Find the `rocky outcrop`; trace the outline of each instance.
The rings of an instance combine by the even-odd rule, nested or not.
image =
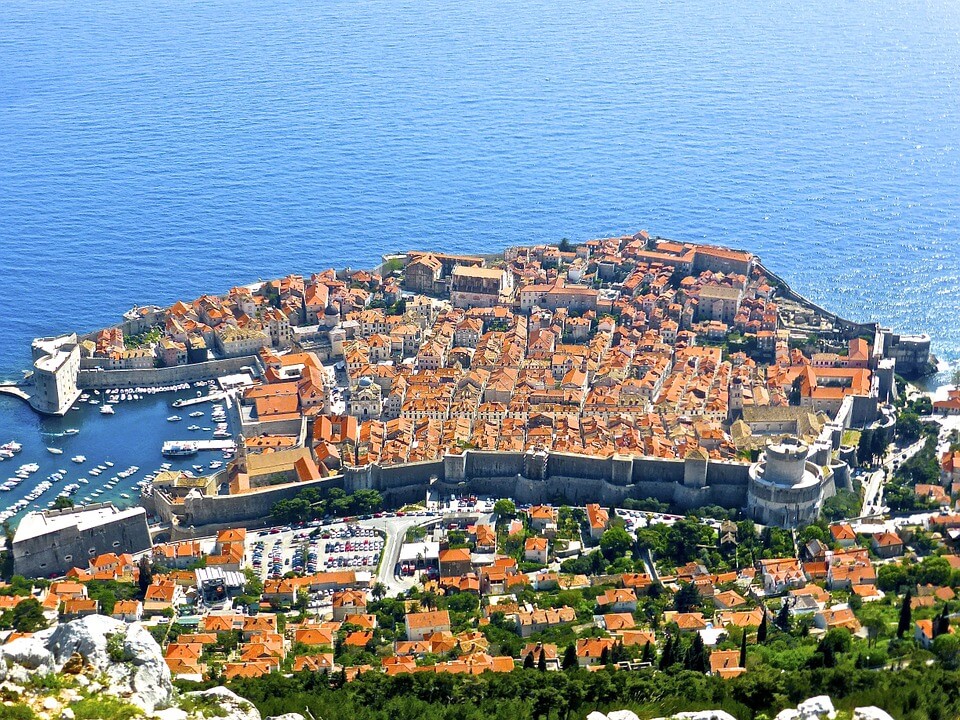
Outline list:
[[[253,704],[224,687],[216,687],[203,691],[185,693],[180,705],[186,707],[211,708],[219,720],[261,720],[261,715]],[[202,714],[189,714],[185,717],[191,720],[195,716],[199,718],[206,716]],[[211,713],[206,713],[207,717]]]
[[[282,715],[276,716],[271,716],[265,720],[306,720],[302,714],[296,713],[287,713]]]
[[[826,696],[817,696],[801,703],[794,709],[786,709],[777,714],[776,720],[835,720],[837,713],[830,698]],[[733,715],[721,710],[707,710],[703,711],[678,713],[658,720],[738,720]],[[875,707],[863,707],[854,709],[852,720],[894,720],[891,716],[883,710]],[[593,712],[587,716],[587,720],[637,720],[637,716],[632,711],[622,710],[607,713]]]
[[[129,625],[105,616],[93,615],[62,624],[0,647],[0,674],[16,682],[24,682],[30,674],[64,672],[103,684],[102,692],[120,698],[149,712],[169,704],[172,696],[171,676],[159,646],[147,630],[137,623]]]

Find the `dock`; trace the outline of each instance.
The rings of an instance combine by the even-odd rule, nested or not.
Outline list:
[[[0,394],[4,394],[16,397],[29,403],[31,398],[31,396],[26,392],[16,383],[0,383]]]
[[[227,393],[223,391],[217,391],[204,396],[194,398],[177,400],[172,403],[172,406],[176,408],[184,407],[222,400],[227,397]]]
[[[210,440],[175,440],[164,442],[161,450],[165,452],[175,446],[192,446],[198,451],[206,451],[232,449],[236,449],[236,444],[234,440],[230,439],[214,439]]]

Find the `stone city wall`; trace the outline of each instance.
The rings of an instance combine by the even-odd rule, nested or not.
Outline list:
[[[171,367],[130,370],[105,370],[81,369],[78,376],[78,386],[83,389],[94,389],[146,387],[152,387],[214,379],[224,375],[242,372],[246,368],[252,368],[258,373],[262,373],[259,358],[255,356],[237,357]]]
[[[711,462],[707,464],[707,482],[705,487],[683,485],[685,461],[672,459],[616,457],[596,458],[559,453],[505,453],[469,450],[460,455],[450,455],[441,460],[383,467],[375,465],[346,469],[343,475],[305,483],[292,483],[234,496],[192,497],[185,500],[182,506],[165,508],[163,497],[156,497],[157,514],[165,519],[176,513],[182,529],[214,523],[249,522],[264,519],[277,501],[293,497],[305,487],[342,487],[348,494],[360,489],[373,489],[381,492],[388,507],[423,501],[429,490],[440,492],[441,496],[471,494],[513,498],[520,503],[596,502],[610,506],[622,505],[627,498],[640,499],[652,497],[684,510],[710,504],[733,508],[746,507],[749,465],[730,462]],[[546,477],[531,477],[525,472],[546,466]]]

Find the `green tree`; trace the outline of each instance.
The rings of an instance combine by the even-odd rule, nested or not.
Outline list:
[[[516,516],[516,508],[515,504],[512,500],[503,498],[496,501],[494,505],[494,513],[501,519],[512,518]]]
[[[562,660],[561,667],[565,670],[574,669],[578,667],[578,663],[575,645],[571,643],[566,646]]]
[[[866,464],[872,461],[873,456],[872,451],[872,446],[874,430],[867,428],[861,432],[858,444],[857,453],[858,462],[862,465]]]
[[[911,608],[912,594],[909,589],[904,596],[901,606],[900,611],[897,629],[897,638],[902,639],[905,633],[908,633],[912,624],[912,610]]]
[[[691,582],[683,584],[674,596],[674,605],[676,610],[680,612],[690,612],[702,606],[702,599],[699,590],[695,584]]]
[[[68,509],[74,507],[74,503],[69,497],[63,496],[57,496],[54,501],[53,509]]]
[[[741,636],[741,642],[739,660],[739,666],[745,668],[747,660],[747,633],[744,631]]]
[[[140,558],[138,565],[138,584],[141,596],[145,595],[148,587],[152,584],[153,576],[152,566],[148,557],[145,555]]]
[[[523,663],[523,669],[533,669],[535,666],[535,661],[534,656],[532,651],[529,651],[525,657]]]
[[[943,634],[936,637],[933,642],[932,649],[934,654],[944,667],[949,670],[955,670],[960,668],[960,638],[952,634]]]
[[[605,531],[601,537],[600,542],[600,548],[605,558],[611,561],[617,558],[624,556],[633,545],[633,541],[629,533],[623,527],[615,526]]]
[[[544,672],[547,670],[546,659],[546,653],[542,648],[539,655],[538,664],[538,669],[540,672]]]
[[[766,642],[768,632],[767,619],[767,613],[765,608],[761,604],[762,618],[757,633],[757,643],[762,644]]]
[[[43,610],[41,604],[36,599],[31,597],[18,603],[11,611],[12,619],[12,626],[15,631],[26,633],[34,633],[47,627],[47,621],[43,614]]]

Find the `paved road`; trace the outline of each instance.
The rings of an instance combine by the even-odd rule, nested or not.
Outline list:
[[[423,525],[438,522],[441,518],[428,516],[408,516],[401,517],[386,517],[360,521],[359,525],[378,529],[385,533],[385,541],[380,566],[377,573],[376,581],[382,583],[387,589],[387,595],[392,597],[406,591],[415,584],[415,578],[411,577],[404,578],[396,574],[396,567],[407,530],[418,525]]]
[[[922,438],[916,442],[905,448],[893,448],[885,457],[880,466],[875,472],[871,473],[865,483],[863,502],[860,515],[865,516],[878,513],[883,511],[882,499],[885,479],[891,475],[894,469],[893,464],[895,460],[901,464],[912,457],[923,448],[926,438]],[[902,455],[907,456],[901,460]]]

